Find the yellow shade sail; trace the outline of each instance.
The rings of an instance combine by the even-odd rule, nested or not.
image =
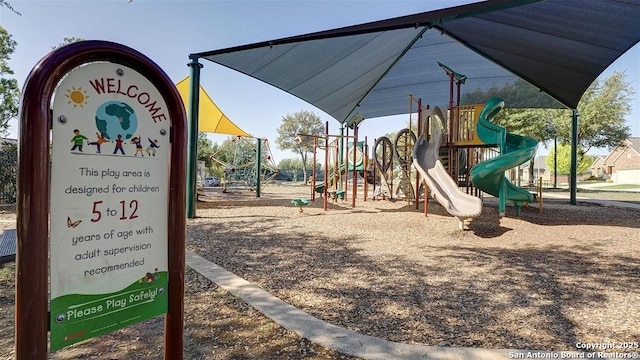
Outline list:
[[[251,135],[242,130],[225,115],[212,100],[205,91],[201,85],[199,88],[199,116],[198,131],[202,132],[224,134],[251,137]],[[188,114],[189,112],[189,104],[190,82],[188,76],[176,84],[178,90]]]

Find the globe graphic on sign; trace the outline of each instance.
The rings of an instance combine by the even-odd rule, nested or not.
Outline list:
[[[99,106],[96,111],[95,120],[98,131],[106,138],[110,140],[115,140],[119,134],[124,139],[129,139],[134,136],[137,129],[137,117],[134,110],[128,104],[118,101],[108,101]]]

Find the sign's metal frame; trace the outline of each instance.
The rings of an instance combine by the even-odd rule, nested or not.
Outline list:
[[[106,61],[123,65],[135,69],[152,83],[161,93],[167,105],[171,124],[171,138],[170,171],[167,221],[168,225],[168,269],[169,275],[168,310],[165,316],[165,359],[183,359],[184,268],[185,264],[187,125],[184,106],[173,82],[156,64],[144,55],[123,45],[104,41],[81,41],[54,50],[44,57],[31,71],[24,86],[20,110],[20,131],[18,173],[19,190],[18,195],[16,293],[16,359],[47,359],[47,334],[49,321],[48,306],[48,206],[50,195],[49,181],[50,175],[50,132],[52,121],[50,103],[57,85],[66,74],[78,66],[96,61]]]

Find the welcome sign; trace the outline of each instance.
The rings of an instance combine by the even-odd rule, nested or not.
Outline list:
[[[96,62],[82,65],[69,72],[58,85],[53,100],[50,224],[51,351],[102,334],[148,319],[167,312],[168,260],[168,228],[167,224],[170,157],[170,121],[167,106],[160,93],[149,80],[135,70],[122,65],[108,62]]]

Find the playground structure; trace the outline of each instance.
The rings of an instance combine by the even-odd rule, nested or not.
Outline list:
[[[394,154],[392,142],[385,136],[376,139],[373,150],[374,166],[374,183],[373,198],[376,199],[381,199],[392,198],[393,180],[393,164]],[[375,186],[379,183],[375,180],[380,179],[379,186]]]
[[[468,220],[480,215],[482,208],[482,202],[480,198],[461,191],[459,185],[448,174],[439,158],[441,141],[445,135],[443,130],[446,119],[440,108],[434,107],[433,109],[421,113],[421,118],[428,121],[423,121],[429,128],[421,134],[413,150],[413,164],[431,193],[432,197],[442,205],[448,213],[458,218],[460,230],[466,229]],[[426,196],[425,198],[425,212],[427,207]],[[428,142],[426,138],[430,138],[433,142]]]
[[[516,216],[520,216],[522,205],[534,202],[535,196],[529,190],[517,187],[506,179],[505,171],[532,159],[537,149],[537,142],[533,139],[509,133],[502,127],[491,123],[492,118],[505,106],[504,101],[498,98],[492,98],[485,104],[460,106],[460,88],[467,78],[440,63],[450,80],[450,100],[448,112],[436,107],[422,106],[422,100],[410,96],[409,127],[399,131],[393,143],[387,136],[376,139],[372,152],[373,163],[368,163],[366,137],[364,143],[357,142],[357,124],[353,124],[354,136],[344,135],[330,135],[327,123],[324,137],[299,134],[298,141],[314,142],[314,164],[317,149],[325,149],[324,182],[316,182],[315,166],[312,178],[312,201],[316,192],[324,194],[325,211],[329,200],[347,200],[348,173],[352,173],[355,186],[358,172],[365,180],[365,201],[367,196],[367,184],[374,184],[373,199],[404,198],[418,209],[421,197],[424,204],[424,214],[428,213],[428,194],[444,207],[448,213],[458,218],[460,229],[467,229],[469,220],[480,215],[482,208],[482,196],[483,192],[499,198],[499,216],[505,216],[506,202],[513,202],[516,208]],[[414,104],[417,104],[417,125],[412,120]],[[347,144],[349,151],[343,152],[344,139],[348,139]],[[355,207],[356,189],[353,185],[353,207]],[[398,175],[394,185],[394,169]],[[454,105],[455,89],[458,97]],[[321,145],[319,139],[325,140]]]
[[[371,171],[372,177],[370,183],[374,185],[373,198],[381,200],[399,198],[404,198],[410,203],[419,197],[420,186],[417,180],[415,186],[412,183],[412,154],[416,141],[416,133],[413,131],[412,112],[413,101],[410,103],[409,116],[409,127],[400,130],[397,134],[393,142],[385,136],[376,139],[372,153],[373,162]],[[394,185],[395,169],[394,164],[397,164],[399,172],[398,179],[398,183]],[[413,100],[413,96],[409,96]]]
[[[418,196],[414,194],[414,187],[411,182],[411,166],[413,161],[412,156],[412,151],[416,141],[416,134],[409,128],[405,128],[400,131],[396,137],[394,147],[401,172],[400,175],[400,180],[395,192],[395,196],[402,195],[408,202],[412,202]]]
[[[414,164],[427,184],[431,188],[433,197],[451,214],[459,218],[461,229],[467,220],[480,214],[482,206],[465,195],[481,196],[482,191],[499,199],[499,216],[505,216],[507,201],[513,202],[516,207],[516,216],[520,217],[520,210],[523,205],[535,201],[532,193],[509,182],[505,176],[505,171],[532,159],[537,149],[537,143],[534,139],[508,133],[505,128],[491,123],[491,119],[504,107],[504,100],[495,97],[490,99],[483,105],[474,105],[460,106],[460,87],[467,78],[440,63],[438,64],[450,78],[450,95],[449,122],[442,111],[436,107],[432,110],[422,107],[419,100],[419,118],[423,125],[417,128],[422,132],[414,150]],[[424,139],[431,139],[433,144],[439,144],[441,137],[447,138],[443,151],[436,153],[435,148],[441,149],[439,145],[431,145]],[[439,159],[445,159],[448,177],[439,168],[446,168]],[[457,90],[457,101],[454,107],[454,82]],[[461,187],[465,188],[466,195],[459,192]],[[455,190],[450,187],[452,183],[456,185]],[[428,206],[425,200],[425,214]],[[448,133],[444,131],[448,126]]]
[[[358,173],[364,180],[365,202],[366,200],[367,186],[371,171],[367,154],[367,138],[363,142],[358,141],[358,125],[355,121],[350,123],[353,130],[353,135],[349,135],[349,127],[341,129],[341,135],[329,135],[329,123],[325,122],[325,136],[302,134],[297,135],[296,140],[303,145],[313,143],[313,170],[311,178],[311,201],[315,201],[315,194],[320,192],[324,201],[324,210],[328,210],[328,199],[335,201],[340,200],[344,201],[348,200],[347,190],[350,179],[352,183],[352,207],[356,207]],[[317,150],[324,150],[324,178],[322,182],[317,182],[316,164]],[[347,151],[344,150],[346,140]]]
[[[416,99],[411,95],[409,95],[410,99],[408,128],[401,129],[397,134],[393,142],[385,136],[376,139],[371,157],[374,159],[372,173],[374,177],[370,183],[374,184],[373,198],[377,200],[400,198],[406,199],[409,204],[420,198],[420,195],[423,190],[420,182],[413,172],[413,149],[416,143],[417,138],[413,129],[415,128],[412,117],[414,113],[413,108],[414,102],[419,103],[418,108],[420,108],[420,99]],[[398,170],[397,183],[395,181],[396,174],[395,170]],[[418,118],[420,118],[420,111],[418,111]],[[420,121],[415,125],[419,127]],[[411,181],[415,180],[415,184]]]
[[[230,141],[225,143],[211,156],[211,160],[223,168],[224,176],[221,180],[222,189],[226,192],[231,188],[247,188],[253,191],[255,190],[257,194],[278,175],[278,171],[269,146],[268,139],[252,138],[241,136],[236,136]],[[254,139],[255,143],[249,140]]]
[[[446,113],[437,107],[423,106],[421,100],[410,95],[410,109],[409,128],[400,130],[393,147],[389,138],[383,137],[376,140],[373,152],[376,175],[380,177],[380,186],[374,189],[374,199],[404,195],[409,202],[420,198],[420,183],[425,185],[424,193],[429,194],[452,215],[459,219],[460,230],[466,228],[469,220],[480,215],[482,208],[481,196],[483,192],[499,198],[499,215],[504,216],[507,202],[513,202],[516,208],[516,216],[520,217],[520,210],[523,205],[534,201],[534,195],[527,190],[513,185],[504,175],[505,171],[528,161],[536,154],[537,142],[533,139],[509,133],[502,127],[491,123],[491,119],[504,107],[504,101],[498,98],[492,98],[485,104],[460,106],[460,87],[467,78],[440,63],[438,63],[450,79],[450,98],[449,109]],[[400,169],[400,182],[393,193],[393,179],[394,157]],[[411,132],[413,107],[417,103],[418,120],[417,124],[418,138]],[[414,178],[411,165],[417,170],[415,187],[410,180]],[[423,197],[425,216],[428,211],[427,195]],[[457,100],[454,106],[454,89],[457,89]],[[415,201],[416,210],[419,206],[419,201]]]
[[[306,198],[295,198],[297,199],[292,199],[291,203],[295,206],[299,207],[299,212],[302,213],[303,211],[303,207],[309,205],[310,201],[310,199]]]
[[[412,183],[412,153],[416,140],[415,132],[411,130],[411,119],[409,128],[400,129],[393,143],[390,139],[384,136],[376,139],[372,156],[374,158],[375,180],[371,181],[374,186],[373,199],[386,199],[403,198],[412,203],[417,197],[416,190],[420,187],[415,187]],[[399,172],[397,185],[394,181],[395,176],[394,171],[396,169],[394,165],[397,165]]]
[[[479,116],[476,128],[478,138],[486,144],[490,144],[498,146],[500,150],[500,155],[482,162],[473,167],[470,172],[471,181],[481,190],[499,198],[499,214],[504,217],[507,201],[513,202],[516,207],[516,215],[519,216],[522,205],[533,202],[534,198],[532,193],[511,183],[504,175],[505,171],[528,161],[535,155],[538,144],[534,139],[510,133],[503,127],[494,124],[489,121],[506,105],[502,99],[495,97],[488,100]]]
[[[326,144],[326,152],[327,156],[324,167],[326,176],[324,182],[314,184],[315,192],[324,194],[325,199],[327,197],[331,198],[335,203],[338,199],[345,200],[346,192],[346,187],[343,187],[344,181],[346,177],[346,167],[344,159],[341,158],[340,151],[341,137],[335,137],[335,139]]]

